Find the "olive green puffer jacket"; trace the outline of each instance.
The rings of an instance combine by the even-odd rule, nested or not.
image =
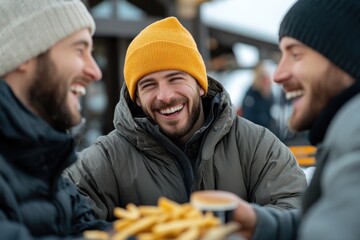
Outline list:
[[[295,208],[299,206],[300,197],[307,186],[304,174],[298,165],[296,160],[287,147],[281,142],[268,130],[252,123],[238,116],[228,94],[218,82],[209,77],[209,91],[203,101],[207,119],[206,123],[181,150],[159,131],[158,127],[146,118],[130,99],[124,85],[121,91],[120,101],[116,107],[114,120],[115,130],[105,136],[100,137],[95,144],[81,152],[77,163],[64,173],[79,187],[82,192],[94,200],[94,208],[101,218],[108,219],[113,219],[112,212],[115,206],[123,207],[130,202],[143,205],[155,205],[160,196],[165,196],[180,203],[187,202],[192,191],[207,189],[216,189],[230,191],[250,202],[282,208]]]

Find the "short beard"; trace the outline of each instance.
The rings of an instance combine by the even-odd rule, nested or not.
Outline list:
[[[66,104],[66,100],[68,91],[66,83],[66,79],[62,79],[60,74],[57,70],[55,65],[50,56],[49,51],[38,56],[38,64],[34,82],[30,89],[29,94],[30,100],[33,107],[44,120],[57,130],[64,131],[72,127],[71,115],[68,110]]]
[[[194,104],[194,108],[191,113],[190,118],[188,122],[184,128],[180,131],[176,132],[164,132],[164,133],[167,137],[175,142],[177,142],[190,132],[194,127],[199,118],[201,111],[201,103],[199,102],[197,102],[196,107]]]

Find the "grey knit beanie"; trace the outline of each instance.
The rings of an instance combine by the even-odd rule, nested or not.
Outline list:
[[[84,28],[89,28],[92,35],[95,30],[95,24],[93,19],[86,7],[80,0],[1,0],[0,7],[0,77],[15,69],[21,64],[45,52],[60,40]]]
[[[284,36],[294,38],[320,53],[341,69],[351,75],[356,79],[360,80],[360,0],[298,0],[290,9],[285,16],[280,26],[279,33],[280,40]]]

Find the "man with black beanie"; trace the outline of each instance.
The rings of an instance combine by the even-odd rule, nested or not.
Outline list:
[[[360,214],[360,111],[360,0],[298,0],[289,10],[281,23],[279,33],[282,56],[274,76],[274,82],[282,84],[287,98],[293,102],[293,110],[289,123],[290,128],[296,131],[310,130],[309,139],[311,143],[317,147],[316,163],[316,169],[311,182],[303,198],[301,210],[279,211],[272,209],[267,209],[239,200],[239,206],[235,213],[235,219],[242,224],[241,233],[249,239],[328,239],[360,239],[360,228],[358,222]]]

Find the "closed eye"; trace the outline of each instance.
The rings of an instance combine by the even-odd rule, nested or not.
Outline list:
[[[146,89],[151,87],[155,85],[156,84],[150,83],[148,83],[141,86],[142,89]]]
[[[147,80],[146,80],[139,82],[139,88],[140,90],[144,90],[149,89],[155,86],[156,84],[155,82],[150,79],[149,79]]]
[[[291,57],[295,60],[299,60],[301,57],[301,53],[296,52],[292,52],[291,55]]]
[[[85,48],[76,48],[76,50],[75,50],[79,56],[82,56],[83,55],[85,50],[83,49]]]
[[[174,82],[182,80],[184,80],[184,78],[178,77],[173,77],[175,78],[171,78],[170,77],[169,82]]]

